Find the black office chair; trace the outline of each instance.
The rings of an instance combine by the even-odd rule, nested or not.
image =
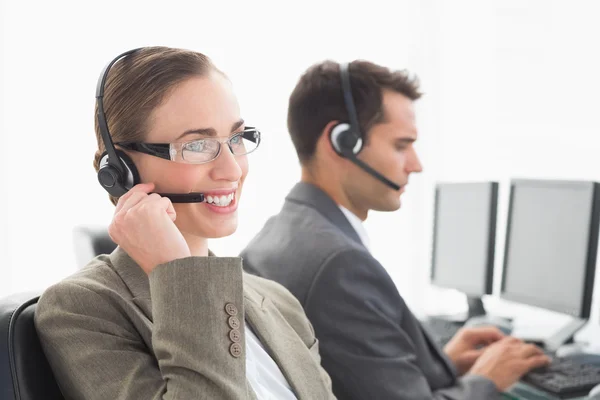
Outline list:
[[[78,268],[81,268],[88,264],[93,258],[100,254],[110,254],[117,246],[109,236],[107,227],[103,226],[96,226],[83,225],[73,228],[73,237],[75,250],[76,260]]]
[[[41,347],[34,324],[34,315],[39,293],[20,293],[0,300],[0,399],[5,400],[64,400],[56,381]]]

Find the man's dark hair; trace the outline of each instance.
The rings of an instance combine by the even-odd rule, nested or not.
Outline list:
[[[300,78],[289,99],[287,124],[288,129],[300,161],[303,165],[313,157],[317,142],[325,126],[332,121],[350,122],[348,116],[343,97],[340,74],[340,64],[329,60],[311,66]],[[384,115],[382,102],[383,98],[383,90],[388,89],[402,94],[412,100],[416,100],[421,97],[418,80],[410,77],[406,71],[394,71],[370,62],[361,60],[356,60],[349,64],[348,68],[353,98],[357,112],[361,131],[366,143],[368,130],[375,124],[383,121]]]

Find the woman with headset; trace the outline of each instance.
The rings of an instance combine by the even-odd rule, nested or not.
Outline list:
[[[118,247],[112,254],[96,257],[85,268],[48,289],[39,300],[35,320],[40,340],[65,398],[86,399],[333,399],[330,379],[320,365],[318,344],[311,326],[297,300],[278,284],[244,273],[240,257],[217,257],[208,250],[208,239],[228,236],[237,229],[237,210],[248,169],[248,154],[260,145],[260,132],[244,123],[230,82],[204,54],[178,49],[156,47],[131,50],[114,59],[104,70],[97,87],[96,128],[98,147],[94,163],[101,185],[108,191],[116,208],[108,232]]]

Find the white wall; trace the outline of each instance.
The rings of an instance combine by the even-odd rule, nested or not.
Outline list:
[[[466,181],[473,180],[497,180],[501,182],[496,266],[502,265],[504,239],[508,201],[509,178],[517,177],[600,180],[600,163],[597,155],[600,148],[600,122],[598,118],[600,83],[600,57],[596,51],[600,28],[596,20],[600,12],[600,3],[591,1],[505,1],[492,2],[455,2],[437,3],[439,29],[432,47],[437,57],[435,96],[436,141],[427,148],[428,157],[435,160],[430,180]],[[433,308],[443,304],[453,305],[453,293],[436,293],[430,290],[421,292],[422,298],[415,297],[416,304]],[[420,258],[428,255],[425,238],[431,231],[427,222],[427,235],[421,236],[409,245],[417,245]],[[592,318],[598,324],[600,295],[596,293]],[[420,269],[415,287],[421,287],[427,279],[425,269]],[[498,306],[504,311],[508,310],[504,302],[490,301],[491,306]],[[423,191],[428,202],[431,187],[427,186]],[[501,268],[496,268],[496,277],[500,277]],[[500,280],[496,279],[496,288],[498,292]]]
[[[3,145],[0,151],[7,168],[1,185],[11,194],[2,198],[1,227],[8,237],[2,243],[2,268],[7,271],[0,283],[0,293],[42,288],[75,270],[71,236],[72,226],[83,223],[108,224],[112,215],[112,206],[97,181],[92,165],[95,143],[93,128],[94,89],[101,69],[113,57],[124,50],[145,45],[166,45],[195,49],[208,54],[233,82],[239,97],[244,118],[263,130],[264,140],[259,151],[250,156],[251,168],[240,209],[240,229],[234,236],[214,242],[211,246],[218,255],[236,255],[270,215],[278,210],[286,193],[299,177],[299,170],[285,124],[288,96],[300,75],[311,64],[329,58],[341,61],[357,58],[366,58],[397,68],[411,67],[411,60],[416,59],[415,5],[408,2],[373,2],[367,11],[357,5],[347,9],[349,22],[342,27],[339,13],[345,2],[190,2],[106,1],[94,7],[77,1],[30,2],[6,2],[1,24],[7,36],[2,49],[4,114]]]
[[[2,271],[0,294],[46,286],[75,270],[71,237],[72,226],[83,223],[108,224],[113,210],[97,181],[91,164],[95,147],[93,128],[94,89],[101,67],[116,54],[133,47],[158,44],[195,49],[206,53],[233,79],[245,119],[262,129],[265,138],[258,152],[251,155],[251,169],[240,210],[240,228],[234,236],[213,242],[212,249],[220,255],[236,255],[270,215],[278,211],[287,192],[299,177],[299,170],[285,124],[287,99],[300,74],[313,63],[329,58],[342,62],[361,57],[395,68],[407,68],[420,76],[426,96],[418,102],[419,149],[426,171],[412,178],[399,213],[372,213],[367,223],[375,254],[388,270],[411,306],[419,313],[443,302],[453,307],[461,301],[455,294],[427,288],[434,186],[437,180],[499,180],[502,184],[499,222],[497,262],[501,262],[508,178],[516,176],[600,180],[596,154],[600,124],[597,118],[600,60],[597,54],[599,2],[566,0],[372,1],[351,5],[347,1],[257,2],[202,2],[106,1],[94,7],[80,1],[5,2],[1,11],[3,40],[1,49],[2,85],[0,157],[2,163],[0,213]]]

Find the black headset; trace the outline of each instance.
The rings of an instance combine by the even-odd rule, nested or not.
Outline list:
[[[109,131],[103,104],[104,90],[107,77],[112,66],[118,61],[142,48],[132,49],[121,54],[108,63],[101,72],[97,85],[96,91],[97,113],[97,119],[101,135],[106,151],[102,154],[97,177],[100,184],[111,196],[118,198],[125,194],[134,186],[140,182],[140,177],[137,169],[132,159],[124,152],[115,148],[112,138]],[[204,194],[200,193],[174,194],[161,193],[161,197],[167,197],[174,203],[195,203],[204,201]]]
[[[330,140],[334,149],[338,155],[348,159],[365,171],[386,185],[396,190],[400,190],[400,186],[386,178],[361,160],[357,156],[363,148],[364,141],[360,128],[358,117],[354,103],[352,94],[348,64],[344,63],[340,65],[340,71],[341,83],[345,105],[350,123],[344,122],[336,124],[330,131]]]

